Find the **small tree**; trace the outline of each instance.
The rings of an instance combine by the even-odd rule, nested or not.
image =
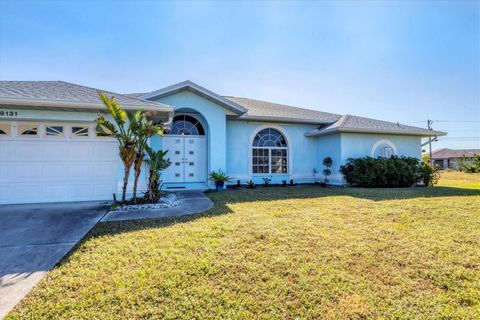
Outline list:
[[[317,184],[317,176],[318,172],[316,168],[313,168],[313,172],[314,184]]]
[[[148,139],[155,135],[163,135],[163,126],[150,120],[146,119],[146,114],[142,114],[136,123],[135,133],[136,135],[135,142],[135,146],[136,152],[134,164],[134,174],[133,197],[133,202],[136,202],[136,195],[138,186],[138,182],[141,171],[141,167],[145,156],[145,151],[148,146]]]
[[[440,179],[439,169],[433,165],[428,162],[422,161],[421,168],[421,179],[425,187],[432,187],[436,184],[437,184],[439,179]]]
[[[149,165],[149,175],[148,190],[145,195],[145,199],[149,202],[157,202],[160,198],[160,179],[161,171],[169,167],[171,163],[169,159],[164,159],[168,151],[161,151],[163,150],[153,151],[148,145],[145,148],[149,158],[144,161]]]
[[[141,111],[137,111],[134,115],[129,115],[122,109],[117,101],[113,97],[109,98],[102,92],[98,92],[100,98],[107,108],[116,124],[116,125],[105,119],[104,115],[100,114],[96,121],[97,125],[97,130],[103,133],[103,134],[112,136],[117,139],[119,146],[119,155],[124,166],[124,174],[122,192],[122,202],[126,201],[126,192],[130,171],[135,159],[136,150],[135,145],[135,131],[138,124],[137,122],[141,116]]]
[[[328,176],[330,176],[332,172],[331,173],[331,168],[333,164],[333,161],[331,157],[325,157],[323,161],[324,168],[323,172],[324,176],[324,183],[326,184],[328,181]]]
[[[458,158],[457,163],[459,170],[464,172],[471,173],[475,173],[480,172],[480,155],[474,153],[473,157],[469,158],[465,157],[463,159],[459,159]]]

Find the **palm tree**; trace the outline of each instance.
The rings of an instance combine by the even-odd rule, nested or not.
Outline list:
[[[157,202],[160,197],[159,186],[160,188],[160,175],[161,171],[169,167],[171,163],[168,159],[164,159],[168,151],[161,151],[163,150],[153,151],[148,145],[145,149],[148,155],[148,159],[146,161],[149,165],[149,177],[148,190],[145,196],[146,200],[152,202]]]
[[[143,111],[139,110],[133,114],[128,114],[122,109],[117,101],[113,97],[109,98],[102,92],[97,92],[100,98],[107,108],[116,124],[116,126],[111,122],[105,119],[104,115],[101,114],[97,119],[97,130],[107,135],[110,135],[116,138],[119,144],[119,154],[124,166],[124,174],[122,192],[122,202],[126,201],[126,192],[130,171],[131,168],[135,160],[136,152],[136,137],[135,132],[139,122],[143,116]]]
[[[136,135],[135,144],[136,153],[134,163],[134,174],[133,197],[133,202],[136,202],[136,196],[138,184],[138,180],[141,172],[141,166],[143,162],[145,155],[145,150],[148,146],[148,139],[157,134],[159,135],[163,135],[163,126],[153,121],[147,119],[146,115],[145,113],[137,123],[135,130]]]

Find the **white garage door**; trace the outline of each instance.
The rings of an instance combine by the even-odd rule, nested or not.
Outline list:
[[[0,204],[50,202],[104,200],[112,199],[112,194],[117,190],[118,163],[117,158],[117,144],[115,140],[105,137],[97,137],[92,124],[34,123],[13,122],[9,123],[0,123]]]

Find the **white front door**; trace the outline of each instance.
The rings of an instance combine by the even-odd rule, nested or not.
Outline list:
[[[206,182],[206,149],[205,136],[188,136],[168,135],[164,136],[163,149],[168,150],[167,157],[173,163],[162,174],[162,180],[166,183],[183,183]]]

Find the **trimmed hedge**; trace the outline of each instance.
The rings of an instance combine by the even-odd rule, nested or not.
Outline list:
[[[368,157],[353,159],[348,159],[346,164],[340,167],[340,171],[344,176],[346,180],[351,186],[366,187],[410,187],[421,181],[430,180],[423,176],[433,173],[422,170],[423,166],[419,159],[412,157],[401,157],[393,156],[389,158],[376,158]]]

